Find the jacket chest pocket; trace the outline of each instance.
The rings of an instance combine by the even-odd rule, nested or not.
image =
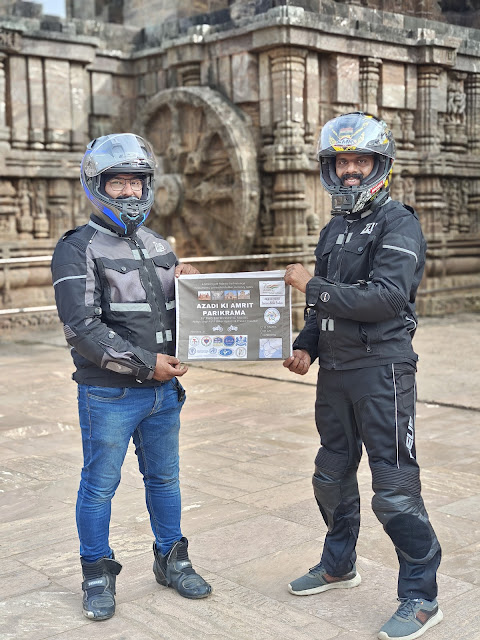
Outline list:
[[[176,259],[173,253],[170,253],[165,255],[160,255],[152,257],[153,262],[156,274],[161,284],[166,302],[170,302],[174,300],[175,296],[175,277],[174,273],[175,269]]]
[[[336,246],[336,236],[331,235],[326,239],[325,243],[322,247],[318,247],[315,251],[316,263],[315,275],[327,278],[331,276],[331,265],[335,258],[335,252],[333,251]]]
[[[372,249],[375,236],[370,235],[360,236],[356,237],[344,245],[343,249],[345,253],[342,267],[342,280],[349,283],[355,282],[361,279],[366,280],[370,278],[370,273],[373,263]]]
[[[147,297],[146,291],[142,282],[139,262],[128,260],[123,261],[104,258],[100,261],[99,268],[106,287],[106,294],[109,302],[114,304],[146,301]]]

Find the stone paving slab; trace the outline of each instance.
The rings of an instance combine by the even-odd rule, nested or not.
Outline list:
[[[315,366],[306,377],[294,376],[278,363],[210,363],[193,365],[183,381],[188,392],[181,429],[181,470],[183,527],[195,565],[214,587],[213,597],[203,601],[187,601],[170,589],[158,586],[152,573],[151,532],[133,446],[129,449],[112,511],[111,542],[124,568],[118,579],[117,614],[109,621],[94,624],[83,617],[74,507],[82,459],[76,409],[76,386],[71,380],[71,358],[59,327],[47,330],[13,332],[0,338],[0,640],[308,640],[371,640],[396,607],[397,560],[392,545],[370,509],[371,479],[365,455],[358,472],[362,501],[362,525],[358,546],[358,566],[363,583],[354,590],[329,592],[308,598],[291,596],[285,586],[319,561],[325,530],[313,498],[310,480],[318,441],[314,425]],[[424,498],[444,551],[439,574],[439,597],[446,620],[425,635],[432,640],[480,640],[480,395],[478,391],[480,352],[473,348],[479,328],[480,316],[424,320],[414,340],[421,357],[418,376],[417,451],[421,465]]]

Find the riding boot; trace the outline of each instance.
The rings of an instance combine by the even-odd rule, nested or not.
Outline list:
[[[162,555],[154,543],[153,548],[155,561],[154,559],[153,569],[157,582],[162,585],[174,588],[181,596],[192,599],[198,599],[207,597],[211,592],[211,586],[193,569],[192,564],[188,556],[188,540],[183,536],[179,541],[175,542],[167,554]]]
[[[113,558],[104,557],[94,562],[87,562],[81,557],[82,572],[84,580],[82,584],[82,588],[84,592],[83,601],[83,612],[86,617],[96,621],[109,619],[115,614],[115,589],[116,577],[122,569],[122,565]]]

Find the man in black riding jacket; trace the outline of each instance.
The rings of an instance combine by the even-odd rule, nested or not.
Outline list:
[[[52,260],[53,283],[58,311],[76,368],[73,378],[78,384],[78,403],[84,460],[76,507],[76,516],[83,576],[83,613],[92,620],[106,620],[115,613],[115,583],[122,566],[115,558],[109,543],[109,529],[112,499],[120,480],[121,469],[129,443],[133,438],[140,471],[144,480],[146,503],[155,540],[153,570],[158,583],[175,589],[181,596],[194,599],[208,597],[212,588],[194,570],[188,556],[188,541],[182,534],[180,525],[179,450],[180,412],[185,400],[185,392],[178,379],[188,371],[175,356],[175,276],[199,272],[191,265],[179,263],[168,241],[143,225],[154,202],[155,157],[150,144],[141,137],[127,133],[107,135],[94,140],[88,146],[80,168],[81,183],[94,211],[88,223],[66,233],[58,242]]]
[[[321,443],[315,461],[313,484],[315,498],[328,529],[320,563],[287,586],[294,595],[309,595],[335,588],[353,588],[362,582],[355,566],[360,519],[360,501],[356,475],[364,444],[369,459],[373,490],[372,509],[395,546],[399,564],[398,590],[399,608],[378,633],[379,640],[415,639],[444,618],[437,604],[436,574],[442,553],[422,500],[419,467],[415,456],[416,355],[411,345],[416,326],[415,297],[425,267],[426,245],[416,211],[390,198],[389,185],[395,154],[394,138],[384,122],[358,111],[334,118],[323,127],[317,147],[322,186],[332,195],[332,219],[319,234],[314,277],[299,263],[286,267],[285,282],[306,294],[306,324],[293,344],[293,355],[283,365],[301,376],[318,356],[319,364],[315,417]]]

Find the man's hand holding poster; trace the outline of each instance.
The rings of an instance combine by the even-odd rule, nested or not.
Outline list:
[[[276,359],[283,360],[291,355],[292,332],[291,317],[291,287],[285,284],[283,270],[254,272],[185,275],[176,279],[177,333],[177,344],[176,355],[181,361],[210,360],[250,360]]]

